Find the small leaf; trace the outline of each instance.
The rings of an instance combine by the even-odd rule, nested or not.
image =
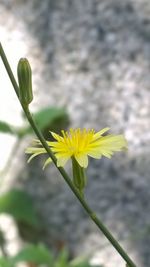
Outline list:
[[[68,116],[65,109],[63,108],[48,107],[43,109],[42,109],[34,114],[33,117],[38,127],[41,131],[48,129],[48,130],[53,129],[53,125],[54,125],[56,121],[60,123],[57,123],[57,128],[61,123],[62,122],[66,123],[68,120]],[[20,132],[22,136],[33,133],[32,132],[32,128],[29,126],[21,128],[20,127]]]
[[[0,247],[3,247],[5,244],[5,239],[4,234],[0,228]]]
[[[11,215],[17,220],[21,222],[24,222],[31,226],[38,227],[38,221],[31,199],[28,194],[20,190],[18,190],[14,189],[4,194],[0,197],[0,213],[7,213]]]
[[[0,132],[6,133],[15,134],[13,130],[13,127],[11,126],[7,123],[3,121],[0,121]]]
[[[53,260],[53,258],[50,252],[45,246],[40,244],[41,245],[29,245],[25,248],[20,251],[14,258],[13,256],[13,262],[15,263],[20,262],[24,262],[22,261],[29,263],[38,264],[52,264]]]
[[[34,114],[34,118],[39,128],[40,127],[42,129],[46,128],[46,127],[56,119],[61,118],[59,117],[64,117],[66,115],[66,111],[62,108],[58,108],[52,107],[51,108],[47,108],[43,109],[40,111]]]
[[[63,249],[58,256],[55,262],[54,267],[70,267],[70,265],[68,261],[68,257],[69,257],[67,250]]]

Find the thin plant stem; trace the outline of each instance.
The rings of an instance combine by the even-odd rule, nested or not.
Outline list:
[[[22,139],[17,137],[17,139],[11,151],[6,163],[4,167],[0,172],[0,186],[2,186],[6,173],[7,174],[11,167],[13,159],[13,156],[18,150],[20,146],[21,141]]]
[[[10,79],[16,93],[19,98],[19,88],[15,78],[11,69],[8,61],[2,46],[1,41],[0,43],[0,55],[2,59],[4,65],[6,69],[8,75]]]
[[[1,229],[0,230],[0,248],[3,256],[7,258],[8,254],[7,256],[7,252],[5,248],[5,241],[3,237],[3,233]]]
[[[70,188],[76,196],[84,209],[92,220],[98,227],[103,233],[105,236],[110,242],[122,257],[128,265],[128,267],[136,267],[135,263],[132,260],[125,251],[120,245],[107,228],[101,221],[88,205],[78,190],[74,185],[72,181],[66,172],[63,167],[57,167],[57,160],[55,156],[48,145],[39,129],[37,127],[27,106],[25,106],[21,103],[22,107],[31,126],[33,130],[41,142],[41,143],[54,163],[56,167],[59,171]],[[19,88],[12,72],[9,64],[1,44],[0,45],[0,54],[10,79],[17,95],[18,97],[18,94]]]

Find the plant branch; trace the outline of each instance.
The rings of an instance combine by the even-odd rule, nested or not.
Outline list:
[[[72,181],[66,172],[63,167],[57,167],[57,160],[55,156],[48,145],[47,144],[42,134],[38,128],[37,127],[27,106],[25,106],[20,102],[28,120],[32,128],[37,136],[41,142],[41,143],[54,163],[56,167],[57,168],[64,179],[78,199],[82,206],[89,216],[102,232],[126,262],[128,265],[128,267],[136,267],[135,263],[134,263],[124,250],[113,236],[106,227],[97,216],[90,208],[78,190],[74,185]],[[18,94],[19,88],[12,72],[9,64],[1,44],[0,45],[0,54],[10,79],[17,95],[18,97]]]

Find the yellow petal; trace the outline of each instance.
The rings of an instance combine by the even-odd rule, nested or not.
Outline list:
[[[101,152],[100,152],[95,149],[95,151],[93,148],[92,150],[88,152],[88,155],[91,157],[98,159],[100,159],[102,155]]]
[[[63,167],[66,163],[70,157],[71,156],[62,156],[58,157],[56,154],[57,160],[57,166],[59,167]]]
[[[62,143],[55,141],[49,141],[47,142],[48,146],[53,147],[61,147],[60,143],[61,144]]]
[[[110,136],[102,137],[101,139],[96,141],[95,144],[95,150],[97,150],[97,154],[98,153],[102,153],[100,154],[109,158],[111,158],[111,157],[115,151],[120,151],[127,147],[127,142],[124,137],[123,135],[119,135],[113,136],[112,135]],[[92,147],[91,150],[92,152]],[[96,148],[97,146],[97,149]]]
[[[55,139],[58,141],[63,140],[63,138],[59,135],[51,131],[50,132],[51,134],[54,138]]]
[[[43,154],[43,152],[37,152],[39,153],[34,153],[34,154],[30,156],[27,162],[29,163],[33,158],[41,154]]]
[[[38,144],[42,145],[41,144],[40,140],[36,139],[33,139],[32,144],[33,145],[38,145],[36,144],[40,145]]]
[[[39,153],[46,153],[48,152],[44,149],[46,148],[42,148],[38,147],[40,148],[32,147],[28,147],[25,151],[26,154],[30,154]]]
[[[98,141],[101,146],[106,147],[111,150],[112,149],[116,151],[117,151],[123,148],[127,148],[127,142],[123,135],[115,135],[117,136],[110,135],[112,136],[108,136],[104,137]]]
[[[105,149],[101,150],[101,155],[102,155],[110,159],[112,157],[113,153],[112,151],[109,151]]]
[[[102,135],[103,134],[109,130],[111,128],[107,127],[105,128],[104,128],[98,132],[94,134],[92,141],[94,141],[101,137]]]
[[[52,162],[52,159],[50,158],[48,158],[45,162],[43,166],[43,170],[44,170],[46,166]]]
[[[75,158],[81,167],[86,168],[87,168],[88,164],[88,156],[84,154],[85,155],[81,154],[77,154],[79,155],[75,155]]]

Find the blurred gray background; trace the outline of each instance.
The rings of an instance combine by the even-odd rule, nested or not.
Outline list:
[[[34,90],[34,101],[31,105],[32,112],[46,105],[65,106],[69,114],[72,127],[88,127],[97,130],[107,126],[111,127],[111,133],[124,133],[128,141],[129,149],[127,153],[116,154],[112,159],[92,160],[88,170],[87,199],[90,205],[97,213],[134,260],[139,267],[150,266],[150,179],[149,175],[150,167],[150,40],[150,1],[144,0],[41,0],[0,0],[0,38],[15,74],[18,61],[20,57],[27,57],[32,65]],[[50,167],[42,172],[42,159],[36,159],[27,167],[24,151],[29,142],[25,143],[13,158],[13,163],[7,177],[4,187],[9,188],[15,185],[24,188],[32,197],[36,208],[44,224],[44,231],[39,238],[51,247],[60,244],[65,244],[74,256],[84,253],[90,256],[93,261],[99,264],[103,264],[107,267],[124,266],[124,262],[96,227],[89,219],[54,167]],[[17,125],[22,125],[21,109],[3,66],[0,61],[0,120],[6,120]],[[0,168],[4,166],[15,141],[14,137],[0,135]]]

